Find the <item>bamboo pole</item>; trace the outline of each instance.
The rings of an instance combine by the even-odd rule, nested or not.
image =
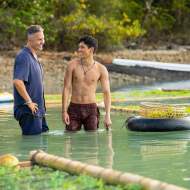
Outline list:
[[[23,162],[19,162],[18,166],[19,165],[21,167],[31,167],[32,165],[31,161],[27,161]]]
[[[81,174],[85,174],[94,177],[102,179],[106,182],[110,184],[115,185],[119,184],[124,186],[125,185],[129,183],[138,184],[145,190],[187,190],[187,189],[170,184],[165,183],[157,180],[155,180],[138,175],[125,172],[125,173],[118,171],[110,169],[107,169],[97,166],[90,165],[76,161],[74,161],[67,159],[48,154],[40,150],[34,150],[29,153],[29,159],[31,162],[35,162],[39,165],[42,165],[50,167],[54,169],[62,170],[69,173],[77,175]]]

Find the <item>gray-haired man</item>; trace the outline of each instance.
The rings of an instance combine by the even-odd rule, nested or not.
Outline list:
[[[35,135],[40,134],[43,132],[49,131],[45,117],[45,103],[44,99],[43,78],[43,71],[37,56],[37,51],[42,50],[42,47],[45,41],[42,27],[38,25],[31,25],[26,29],[25,34],[27,42],[27,46],[22,49],[17,56],[15,60],[14,67],[13,84],[14,82],[14,115],[15,119],[19,121],[20,126],[22,130],[22,135]]]

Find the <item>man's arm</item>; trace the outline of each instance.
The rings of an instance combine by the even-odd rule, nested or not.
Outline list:
[[[110,93],[110,87],[109,85],[108,72],[107,70],[103,65],[101,69],[102,70],[100,80],[103,93],[104,101],[106,112],[105,120],[104,121],[104,125],[107,130],[109,130],[110,127],[112,123],[110,117],[111,100]]]
[[[19,93],[27,103],[28,102],[31,100],[27,92],[23,81],[18,79],[14,79],[13,82],[16,88]],[[36,103],[30,102],[28,105],[28,106],[31,110],[33,115],[34,112],[35,114],[38,109],[37,105],[38,106]]]
[[[62,120],[64,124],[69,125],[70,123],[69,119],[69,115],[67,113],[67,106],[69,98],[70,92],[72,81],[73,64],[72,62],[71,62],[69,62],[66,69],[66,72],[64,80],[64,86],[62,96]]]

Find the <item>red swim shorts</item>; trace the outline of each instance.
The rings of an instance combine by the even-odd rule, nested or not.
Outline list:
[[[84,126],[84,130],[97,130],[99,127],[100,114],[99,110],[96,105],[96,103],[86,104],[77,104],[70,102],[67,113],[68,113],[70,120],[70,124],[68,125],[66,125],[66,130],[71,131],[76,131],[81,130],[82,123]]]

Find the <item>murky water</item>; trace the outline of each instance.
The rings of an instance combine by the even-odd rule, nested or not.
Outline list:
[[[182,99],[167,99],[157,100],[152,99],[144,101],[140,100],[141,101],[134,100],[136,101],[126,101],[112,102],[111,104],[114,106],[140,106],[141,102],[153,102],[157,103],[170,104],[189,104],[190,102],[190,98],[184,98]],[[189,105],[186,107],[190,107],[190,105]]]
[[[110,131],[106,131],[103,126],[103,122],[105,113],[102,109],[101,114],[100,130],[93,132],[80,131],[75,133],[66,133],[64,130],[64,126],[61,120],[61,107],[47,108],[47,118],[50,128],[50,132],[35,136],[22,136],[18,122],[14,120],[12,110],[12,104],[8,104],[0,111],[0,155],[7,154],[9,153],[17,156],[20,161],[27,161],[29,152],[32,150],[40,149],[48,153],[78,161],[113,169],[125,172],[129,172],[170,183],[183,187],[190,188],[190,131],[153,133],[132,132],[125,129],[119,130],[126,119],[132,115],[112,112],[111,116],[113,124]]]
[[[179,88],[190,89],[190,80],[174,81],[142,81],[138,82],[132,81],[131,82],[119,80],[110,80],[110,88],[111,92],[125,92],[140,91],[151,90],[155,90],[158,88],[173,88],[171,89]],[[54,83],[50,84],[48,83],[44,85],[45,93],[46,94],[62,94],[63,86],[59,85],[60,84],[56,85]],[[101,87],[100,82],[96,91],[97,93],[102,92],[102,91]],[[11,93],[10,90],[9,92]]]
[[[142,91],[155,90],[158,88],[170,88],[175,89],[179,88],[190,89],[190,80],[172,81],[139,81],[141,82],[133,81],[114,80],[110,80],[110,88],[111,92],[125,92]],[[51,82],[53,83],[45,83],[44,86],[44,91],[46,95],[51,94],[62,94],[63,88],[63,84],[57,83]],[[102,92],[102,89],[100,83],[99,84],[96,91],[98,93]],[[10,89],[6,89],[3,91],[0,92],[6,92],[6,91],[13,94],[13,90],[12,88]]]
[[[114,92],[124,92],[141,91],[156,90],[158,88],[176,89],[180,89],[181,88],[186,89],[190,89],[190,80],[183,80],[179,81],[145,81],[129,83],[126,85],[127,84],[115,85],[116,86],[111,85],[111,91]]]

